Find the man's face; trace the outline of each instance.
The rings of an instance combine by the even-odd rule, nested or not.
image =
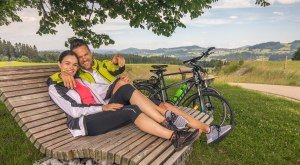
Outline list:
[[[93,60],[92,55],[88,48],[87,47],[83,45],[83,46],[78,47],[74,49],[73,48],[73,52],[75,52],[78,58],[80,66],[84,69],[88,71],[92,71]]]

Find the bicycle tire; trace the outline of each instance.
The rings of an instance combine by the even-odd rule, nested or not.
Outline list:
[[[201,107],[199,103],[199,98],[198,93],[196,93],[190,96],[190,97],[183,101],[182,105],[186,107],[187,107],[198,110],[207,114],[211,117],[213,117],[213,121],[210,125],[217,125],[221,126],[230,125],[234,126],[234,112],[227,100],[222,96],[214,92],[208,91],[202,91],[202,94],[205,100],[205,105],[207,109],[207,112],[203,112],[205,111],[201,109]]]

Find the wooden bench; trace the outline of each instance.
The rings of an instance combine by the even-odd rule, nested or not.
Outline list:
[[[173,147],[169,141],[144,133],[132,124],[123,127],[99,136],[72,137],[66,126],[66,117],[64,113],[50,98],[48,94],[46,82],[47,78],[58,70],[57,65],[49,65],[47,66],[13,67],[4,67],[0,68],[0,98],[24,132],[37,149],[46,154],[46,156],[62,160],[70,160],[74,158],[92,158],[100,161],[104,164],[180,164],[184,163],[186,156],[191,152],[191,147],[186,147],[179,152],[175,152]],[[213,120],[206,115],[188,108],[179,107],[183,110],[204,122],[209,123]]]

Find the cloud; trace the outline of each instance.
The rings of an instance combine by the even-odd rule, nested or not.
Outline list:
[[[239,17],[237,16],[231,16],[228,18],[233,19],[237,19]]]
[[[274,11],[273,14],[281,16],[285,14],[282,12]]]
[[[218,8],[222,9],[231,8],[246,8],[253,7],[255,6],[255,2],[252,0],[222,0],[218,1],[219,2],[212,4],[213,8]]]
[[[215,8],[221,9],[234,8],[244,8],[257,7],[257,5],[255,5],[256,0],[219,0],[219,1],[213,4],[212,7]],[[300,0],[266,0],[272,4],[276,3],[283,4],[288,4],[299,3],[300,1]]]
[[[219,25],[226,24],[230,23],[230,21],[225,19],[213,19],[201,18],[199,19],[190,23],[193,25]]]
[[[277,3],[284,4],[288,4],[299,3],[300,1],[300,0],[268,0],[268,2],[270,2],[272,4]]]

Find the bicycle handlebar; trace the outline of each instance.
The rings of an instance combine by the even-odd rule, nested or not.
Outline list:
[[[214,48],[215,50],[215,47],[211,47],[206,50],[208,51],[202,52],[202,55],[188,60],[182,62],[185,63],[183,64],[190,62],[195,62],[199,60],[204,57],[206,57],[214,52],[209,52],[212,51]]]

